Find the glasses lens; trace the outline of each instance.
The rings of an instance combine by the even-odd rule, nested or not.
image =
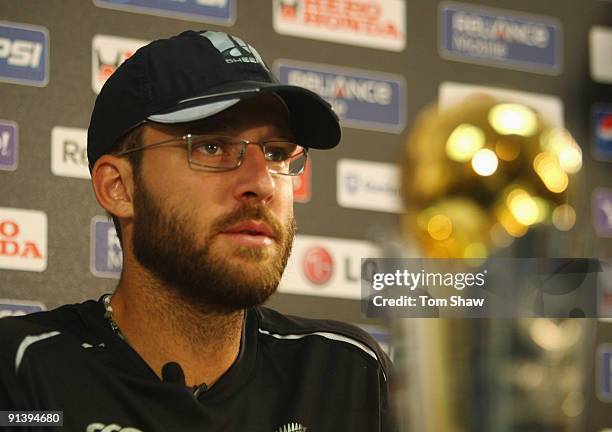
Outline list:
[[[271,171],[282,174],[291,175],[298,175],[302,173],[306,162],[306,154],[303,148],[295,143],[284,141],[270,141],[265,143],[264,148],[264,154],[265,158],[268,162],[268,166]]]
[[[203,135],[192,137],[190,160],[192,164],[214,169],[223,169],[232,168],[238,166],[244,150],[244,144],[240,139],[222,136],[209,136]]]

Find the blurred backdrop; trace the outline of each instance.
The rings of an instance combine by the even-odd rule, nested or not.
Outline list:
[[[254,45],[283,82],[310,88],[329,100],[343,121],[343,143],[331,152],[313,152],[308,171],[293,183],[299,232],[285,277],[270,305],[286,313],[342,320],[363,326],[389,351],[398,369],[394,399],[403,429],[410,431],[612,431],[612,324],[596,319],[526,319],[522,320],[438,319],[371,320],[359,314],[361,258],[391,256],[416,257],[610,257],[612,241],[612,2],[601,0],[490,0],[450,2],[411,0],[1,0],[0,11],[0,318],[94,298],[113,290],[121,270],[121,251],[113,227],[92,195],[86,157],[86,130],[95,96],[108,76],[143,43],[190,29],[227,30]]]

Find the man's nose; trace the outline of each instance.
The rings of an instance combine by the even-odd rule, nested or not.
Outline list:
[[[242,201],[247,200],[268,202],[273,196],[275,189],[275,181],[268,169],[268,165],[261,147],[257,145],[248,145],[244,154],[241,166],[236,171],[237,177],[234,192],[234,196],[237,200]]]

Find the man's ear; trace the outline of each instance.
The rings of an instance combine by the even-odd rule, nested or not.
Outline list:
[[[133,201],[134,183],[132,165],[125,159],[110,155],[103,155],[96,161],[91,174],[93,187],[98,203],[107,211],[111,214],[119,218],[129,218],[133,216]]]

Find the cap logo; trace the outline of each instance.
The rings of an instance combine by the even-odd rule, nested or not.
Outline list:
[[[224,58],[226,63],[230,64],[239,63],[258,63],[267,70],[268,69],[257,51],[251,46],[239,38],[222,32],[206,31],[200,35],[210,40],[213,45],[221,54]]]

